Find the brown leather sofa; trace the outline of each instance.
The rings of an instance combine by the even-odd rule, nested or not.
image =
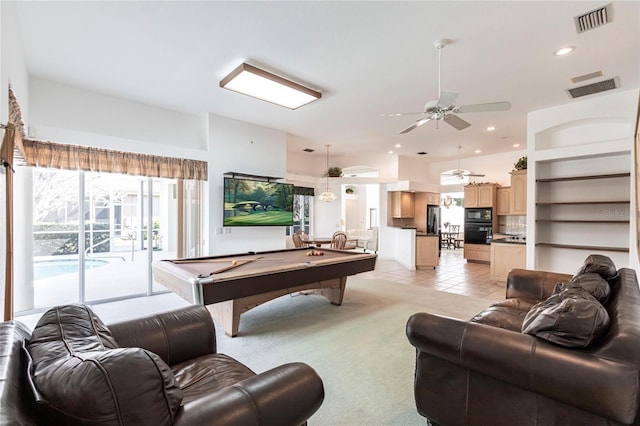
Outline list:
[[[408,321],[406,331],[409,341],[416,348],[415,397],[418,412],[427,418],[428,423],[446,426],[465,425],[519,426],[528,425],[639,425],[640,421],[638,414],[640,372],[640,294],[635,270],[623,268],[609,281],[610,293],[604,305],[609,319],[608,326],[598,338],[583,347],[566,347],[521,331],[529,312],[539,302],[548,300],[556,291],[556,283],[571,281],[572,275],[518,269],[511,271],[508,278],[505,301],[497,303],[470,320],[466,321],[425,313],[414,314]],[[549,324],[548,330],[556,332],[562,319]],[[580,314],[579,310],[571,308],[562,314]]]
[[[257,375],[234,358],[216,352],[216,337],[213,322],[206,307],[194,306],[107,326],[85,305],[68,305],[54,308],[44,314],[32,332],[19,321],[0,322],[0,424],[30,425],[34,424],[164,425],[302,425],[320,406],[324,397],[323,381],[310,366],[302,363],[287,363]]]

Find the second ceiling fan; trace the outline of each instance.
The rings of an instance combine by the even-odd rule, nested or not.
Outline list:
[[[461,144],[457,146],[458,152],[457,169],[446,171],[440,174],[443,176],[449,176],[456,177],[459,179],[463,179],[466,177],[484,177],[486,174],[475,173],[471,171],[464,169],[460,169],[460,151],[462,148]]]
[[[438,50],[438,87],[439,99],[427,102],[423,112],[409,113],[383,114],[387,116],[418,115],[424,115],[410,126],[401,131],[400,134],[405,134],[426,123],[433,120],[445,122],[458,130],[462,130],[470,126],[471,124],[454,114],[457,113],[482,112],[510,110],[510,102],[505,101],[477,104],[462,106],[455,106],[454,103],[459,94],[458,92],[444,91],[441,90],[441,55],[442,49],[450,42],[446,39],[435,40],[434,45]]]

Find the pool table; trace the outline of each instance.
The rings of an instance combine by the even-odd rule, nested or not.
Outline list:
[[[191,303],[206,305],[215,320],[219,322],[226,334],[233,337],[238,334],[240,314],[245,312],[265,302],[290,293],[312,290],[326,297],[333,305],[341,305],[347,277],[356,274],[374,269],[377,255],[373,254],[321,248],[297,248],[293,249],[259,252],[253,252],[231,255],[155,261],[152,265],[155,280]],[[322,254],[313,256],[308,255],[313,252]]]

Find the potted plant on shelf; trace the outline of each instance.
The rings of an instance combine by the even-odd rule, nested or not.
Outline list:
[[[347,186],[345,189],[345,193],[348,194],[354,194],[355,192],[355,188],[351,186]]]
[[[515,171],[526,170],[527,168],[527,156],[522,156],[514,165],[514,169]]]
[[[342,169],[339,167],[329,167],[327,171],[327,176],[332,177],[341,177],[342,175]]]

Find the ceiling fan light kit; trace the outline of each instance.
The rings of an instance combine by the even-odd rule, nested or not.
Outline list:
[[[331,202],[335,201],[336,197],[334,193],[330,191],[329,186],[329,149],[330,145],[328,143],[326,146],[326,163],[327,167],[326,180],[326,191],[320,194],[319,199],[320,201],[327,202]]]
[[[505,101],[477,104],[456,107],[454,103],[459,95],[459,92],[441,91],[441,75],[442,63],[441,59],[442,49],[451,42],[447,39],[439,39],[434,42],[434,46],[438,51],[438,89],[439,99],[427,102],[423,112],[411,113],[406,113],[384,114],[384,116],[427,115],[401,131],[400,134],[405,134],[430,121],[443,121],[458,130],[462,130],[472,125],[453,113],[462,113],[477,112],[502,111],[510,109],[510,102]]]
[[[458,158],[457,163],[458,161],[457,169],[452,170],[441,173],[441,176],[454,176],[460,179],[464,179],[466,177],[484,177],[486,174],[481,174],[475,173],[471,171],[460,168],[460,151],[462,148],[461,144],[457,146],[458,152]]]

